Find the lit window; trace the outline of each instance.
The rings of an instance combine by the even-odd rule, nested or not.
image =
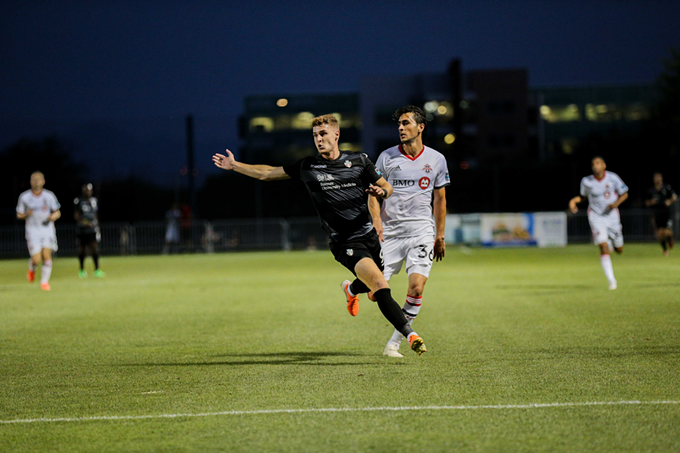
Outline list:
[[[632,104],[626,107],[624,111],[624,116],[627,121],[638,121],[649,118],[649,113],[648,109],[645,105],[637,103],[639,104]]]
[[[587,104],[585,109],[586,113],[586,117],[589,121],[598,122],[606,122],[619,121],[625,119],[629,121],[635,121],[634,117],[639,116],[635,114],[631,115],[629,113],[631,106],[623,106],[612,104],[603,104],[597,105],[591,104]]]
[[[361,150],[361,145],[357,143],[353,143],[343,142],[339,144],[339,151],[356,152],[360,152]]]
[[[578,145],[578,141],[576,139],[572,138],[564,138],[566,139],[562,139],[560,143],[563,153],[569,155],[574,153],[575,149]]]
[[[292,120],[292,125],[291,123],[293,129],[310,129],[314,115],[310,112],[299,112]]]
[[[258,131],[271,132],[274,128],[274,122],[272,118],[266,117],[255,117],[250,119],[249,126],[250,131]]]
[[[544,105],[540,107],[540,111],[543,118],[546,122],[552,123],[569,122],[580,121],[581,118],[578,106],[574,104],[571,104],[566,106],[550,106]]]
[[[288,105],[288,100],[284,98],[282,98],[277,100],[276,105],[279,107],[284,107]]]
[[[454,143],[456,138],[454,134],[452,133],[448,133],[444,138],[445,143],[450,145]]]

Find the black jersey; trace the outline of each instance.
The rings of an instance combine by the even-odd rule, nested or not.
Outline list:
[[[79,233],[90,233],[97,232],[98,228],[98,203],[96,197],[90,197],[89,199],[81,198],[74,199],[75,211],[79,213],[82,221],[92,222],[92,227],[79,221],[78,225]]]
[[[376,170],[374,165],[366,155],[359,153],[341,152],[339,157],[334,160],[327,160],[319,155],[304,158],[292,164],[283,167],[285,173],[293,179],[301,180],[305,184],[320,218],[323,227],[329,235],[332,241],[337,241],[351,239],[365,235],[373,228],[370,214],[367,205],[367,199],[368,195],[365,191],[369,185],[378,181],[381,177]]]
[[[670,211],[670,207],[665,204],[667,200],[672,198],[675,194],[675,193],[669,184],[664,184],[661,189],[657,190],[652,186],[648,191],[648,199],[654,199],[658,202],[650,207],[657,212],[666,212]]]

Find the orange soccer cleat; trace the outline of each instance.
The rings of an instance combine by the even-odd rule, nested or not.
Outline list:
[[[346,280],[341,283],[341,287],[346,296],[348,313],[353,316],[357,316],[359,309],[359,300],[358,296],[351,296],[348,289],[351,282],[348,280]]]
[[[41,285],[41,289],[44,291],[50,291],[51,289],[51,287],[49,283],[42,283]]]
[[[424,343],[423,339],[416,334],[409,336],[409,340],[410,346],[412,350],[420,355],[424,352],[427,352],[427,349]]]
[[[27,273],[27,278],[28,282],[32,283],[34,281],[35,277],[35,271],[28,270]]]

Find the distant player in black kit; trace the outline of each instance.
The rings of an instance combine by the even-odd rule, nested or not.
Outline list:
[[[653,175],[653,181],[654,185],[648,191],[648,198],[645,202],[647,207],[651,207],[654,211],[654,226],[656,230],[657,237],[662,247],[664,255],[668,256],[669,253],[668,248],[673,248],[673,237],[671,213],[671,206],[677,200],[677,196],[669,184],[664,184],[662,174],[658,172]]]
[[[412,350],[420,354],[427,351],[423,340],[410,327],[398,303],[392,298],[390,288],[382,273],[383,268],[380,243],[372,223],[367,204],[368,196],[387,198],[394,192],[392,186],[376,172],[374,164],[363,154],[339,151],[338,144],[340,133],[337,119],[332,115],[323,115],[312,120],[314,142],[320,154],[307,157],[287,166],[275,167],[264,165],[250,165],[237,162],[230,151],[226,149],[226,155],[214,154],[213,161],[217,167],[227,170],[233,170],[250,177],[265,181],[297,179],[304,183],[320,218],[323,227],[330,236],[330,248],[336,260],[358,277],[348,287],[350,295],[345,289],[348,310],[353,317],[358,313],[358,299],[355,294],[373,292],[373,296],[386,319],[408,339]]]
[[[79,261],[80,265],[79,278],[87,278],[87,273],[84,268],[84,262],[87,255],[91,255],[95,266],[94,276],[100,278],[105,276],[105,273],[99,269],[99,257],[98,244],[100,240],[100,233],[98,219],[98,202],[96,198],[92,196],[93,192],[93,188],[92,184],[85,184],[82,188],[82,197],[74,199],[74,217],[78,227]]]

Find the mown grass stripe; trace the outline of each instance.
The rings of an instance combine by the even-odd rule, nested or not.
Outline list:
[[[634,401],[569,402],[555,403],[536,403],[509,405],[470,405],[448,406],[421,406],[387,407],[341,408],[278,409],[241,411],[226,411],[203,413],[189,413],[107,416],[48,418],[5,420],[0,420],[0,424],[17,424],[63,422],[134,420],[172,418],[180,418],[203,417],[235,415],[252,415],[293,413],[336,412],[359,412],[382,411],[429,411],[448,410],[515,409],[530,409],[566,407],[633,405],[671,405],[680,404],[680,401],[667,400],[659,401]]]

